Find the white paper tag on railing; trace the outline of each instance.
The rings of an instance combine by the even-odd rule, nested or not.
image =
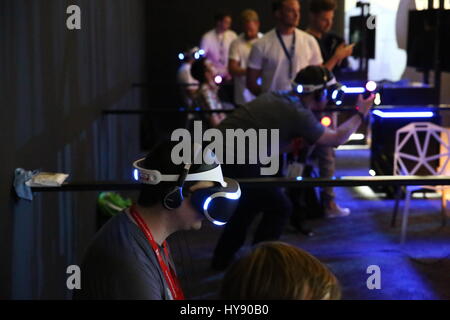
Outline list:
[[[26,183],[27,186],[32,187],[58,187],[62,185],[69,176],[68,174],[58,173],[50,173],[42,172],[44,173],[39,173]]]

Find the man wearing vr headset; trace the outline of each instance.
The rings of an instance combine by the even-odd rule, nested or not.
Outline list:
[[[173,143],[164,143],[156,148],[147,158],[135,162],[134,178],[143,185],[137,204],[110,220],[98,233],[88,249],[81,267],[82,273],[81,290],[77,291],[75,298],[86,300],[183,300],[184,295],[177,278],[166,240],[171,235],[179,231],[200,229],[204,218],[217,225],[224,225],[233,213],[240,196],[240,187],[236,181],[223,177],[220,165],[212,152],[208,151],[203,159],[201,149],[195,145],[192,153],[197,161],[186,164],[174,165],[172,157]]]
[[[294,139],[302,138],[312,145],[322,145],[336,147],[345,143],[359,127],[367,116],[374,101],[374,94],[366,99],[359,97],[354,116],[349,119],[335,130],[324,127],[314,115],[314,111],[323,111],[328,104],[330,99],[335,100],[342,99],[343,91],[331,72],[323,66],[310,66],[299,72],[294,80],[290,91],[266,93],[230,114],[224,122],[218,128],[224,132],[228,129],[278,129],[280,137],[279,143],[281,151],[286,150]],[[271,187],[267,188],[249,189],[243,187],[242,198],[235,213],[225,228],[216,248],[212,265],[213,269],[222,270],[227,267],[240,247],[244,244],[248,228],[258,213],[263,212],[263,217],[255,233],[254,243],[279,240],[292,212],[292,204],[282,188]],[[225,165],[224,169],[227,175],[237,178],[255,178],[260,177],[260,169],[249,165]],[[226,148],[227,154],[234,151]]]

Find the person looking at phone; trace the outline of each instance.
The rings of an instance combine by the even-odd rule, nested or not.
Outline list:
[[[336,0],[315,0],[311,1],[310,10],[310,22],[306,31],[316,39],[319,45],[324,61],[324,66],[335,74],[336,78],[339,79],[342,70],[348,67],[348,63],[347,58],[352,55],[354,46],[354,44],[348,45],[345,43],[344,39],[335,34],[330,31],[333,25],[335,12],[337,8],[337,4]]]

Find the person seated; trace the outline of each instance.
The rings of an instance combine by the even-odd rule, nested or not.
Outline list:
[[[191,71],[193,78],[199,82],[199,88],[194,99],[194,106],[206,110],[223,110],[225,107],[221,101],[218,94],[219,88],[215,81],[216,74],[214,72],[210,63],[205,58],[201,58],[192,65]],[[217,128],[226,117],[224,113],[211,113],[202,118],[206,120],[210,127]]]
[[[192,77],[191,73],[191,69],[192,65],[195,61],[201,57],[201,50],[197,47],[193,47],[180,54],[180,59],[182,63],[179,68],[177,72],[177,82],[180,87],[182,96],[184,102],[186,107],[192,106],[193,100],[197,91],[199,87],[199,82]]]
[[[291,245],[280,242],[265,242],[254,247],[250,252],[234,262],[226,272],[221,285],[220,297],[225,300],[338,300],[342,297],[339,283],[334,274],[320,261],[305,251]]]
[[[135,179],[143,185],[137,204],[110,219],[97,234],[88,248],[81,265],[82,274],[81,281],[81,290],[76,291],[74,299],[79,300],[184,300],[184,294],[176,275],[175,266],[170,254],[167,240],[172,234],[185,230],[199,230],[205,217],[211,222],[217,225],[224,225],[232,214],[240,196],[240,187],[236,181],[223,177],[218,160],[212,152],[204,154],[209,156],[202,161],[196,161],[198,156],[204,156],[201,151],[194,152],[194,157],[187,162],[176,165],[172,155],[174,143],[165,142],[159,145],[144,159],[135,162]],[[205,210],[206,200],[210,205]]]

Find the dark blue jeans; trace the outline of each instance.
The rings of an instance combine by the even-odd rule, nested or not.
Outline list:
[[[266,241],[274,241],[279,240],[288,222],[292,212],[292,204],[285,192],[284,188],[271,187],[269,188],[247,188],[241,186],[242,193],[238,208],[226,226],[219,240],[214,253],[214,260],[230,261],[238,250],[242,247],[245,241],[249,227],[257,215],[262,212],[263,216],[257,228],[253,241],[254,244]],[[237,179],[242,178],[255,178],[260,177],[259,167],[255,166],[224,166],[224,176]]]

